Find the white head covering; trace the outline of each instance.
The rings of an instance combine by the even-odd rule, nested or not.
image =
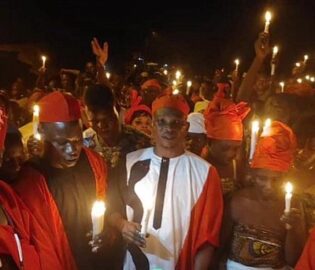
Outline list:
[[[193,133],[195,133],[206,134],[205,125],[204,115],[202,113],[194,112],[189,114],[187,120],[190,124],[188,132]]]

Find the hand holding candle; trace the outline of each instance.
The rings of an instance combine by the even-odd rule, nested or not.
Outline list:
[[[93,239],[103,231],[104,221],[104,216],[106,209],[104,201],[95,201],[93,205],[91,213],[93,233]]]

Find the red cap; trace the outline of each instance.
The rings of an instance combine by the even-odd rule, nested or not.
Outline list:
[[[56,91],[44,97],[39,101],[38,105],[40,106],[39,119],[40,122],[67,122],[79,120],[81,118],[80,107],[79,103],[72,95],[63,93]]]
[[[7,127],[8,117],[4,108],[2,107],[0,107],[0,150],[4,150],[4,147],[5,139],[7,131]]]
[[[159,82],[155,79],[151,79],[146,81],[141,85],[141,89],[145,89],[150,88],[155,89],[159,91],[163,90],[162,89],[162,88]]]
[[[293,162],[293,157],[297,147],[296,138],[293,132],[289,127],[282,123],[278,121],[274,121],[271,125],[267,136],[261,136],[257,144],[253,159],[251,165],[252,168],[261,168],[276,171],[284,172],[288,171]]]
[[[132,106],[129,110],[126,111],[125,116],[125,124],[129,125],[131,124],[133,115],[137,112],[138,112],[142,111],[148,113],[151,117],[152,115],[150,108],[145,105],[134,105],[136,106]]]
[[[242,120],[246,117],[250,110],[246,102],[241,102],[236,104],[227,99],[221,98],[216,98],[210,102],[204,114],[205,118],[205,125],[207,133],[207,137],[209,138],[221,140],[230,140],[241,141],[243,138],[243,125]]]
[[[175,109],[181,112],[187,117],[187,114],[188,116],[190,110],[189,106],[183,96],[179,95],[164,95],[155,99],[153,103],[152,104],[152,114],[155,114],[156,111],[162,108],[170,108]]]

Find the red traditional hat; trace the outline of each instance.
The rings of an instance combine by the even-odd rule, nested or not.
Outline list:
[[[142,111],[148,113],[151,117],[152,115],[150,108],[145,105],[141,104],[140,105],[136,105],[131,107],[130,109],[126,111],[125,116],[125,120],[124,118],[125,124],[130,125],[132,121],[133,115],[137,112],[138,112]]]
[[[243,138],[243,125],[242,120],[246,117],[250,110],[246,102],[241,102],[236,104],[229,100],[222,98],[217,97],[212,101],[210,102],[204,114],[205,118],[205,124],[208,138],[220,140],[230,140],[241,141]]]
[[[42,98],[38,104],[40,108],[39,119],[40,122],[68,122],[78,120],[81,118],[80,107],[79,103],[72,95],[63,93],[56,91]]]
[[[278,121],[273,121],[269,129],[268,134],[269,135],[261,136],[257,144],[253,159],[251,165],[252,168],[261,168],[276,171],[284,172],[288,171],[293,162],[294,153],[297,147],[296,138],[293,132],[289,127],[282,123]]]
[[[159,82],[157,82],[159,81],[155,79],[151,79],[146,81],[141,85],[141,89],[146,89],[150,88],[155,89],[159,91],[163,90],[162,89],[162,88]]]
[[[4,150],[4,147],[5,139],[7,131],[7,127],[8,117],[6,112],[4,108],[2,107],[0,107],[0,150]]]
[[[153,103],[152,104],[152,114],[156,114],[154,113],[161,108],[172,108],[177,110],[181,112],[187,117],[187,114],[188,116],[190,110],[189,106],[183,96],[179,95],[164,95],[155,99]]]

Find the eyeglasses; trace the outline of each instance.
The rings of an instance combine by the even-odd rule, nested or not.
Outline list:
[[[154,121],[157,127],[163,129],[167,127],[171,128],[172,129],[181,129],[184,125],[185,127],[186,121],[180,120],[176,120],[169,122],[168,122],[163,119],[158,119]]]

